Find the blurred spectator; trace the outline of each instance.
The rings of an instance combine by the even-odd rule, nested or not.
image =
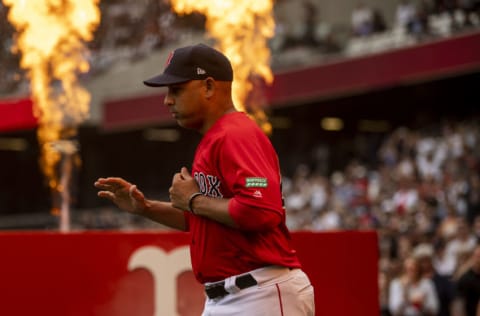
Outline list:
[[[322,176],[317,174],[312,177],[311,182],[311,194],[310,203],[312,211],[315,215],[319,213],[326,207],[328,199],[328,180]]]
[[[399,27],[409,31],[413,28],[413,24],[415,23],[416,15],[417,14],[415,5],[409,0],[400,0],[397,6],[396,11],[396,25]]]
[[[428,21],[430,15],[434,14],[434,6],[431,0],[421,0],[417,2],[416,11],[416,17],[417,25],[420,29],[417,30],[417,35],[420,40],[422,36],[428,38],[428,35],[432,35]]]
[[[320,16],[318,5],[313,1],[309,0],[305,0],[300,3],[294,2],[288,3],[288,7],[285,3],[284,11],[276,14],[276,23],[275,36],[270,42],[273,49],[279,54],[283,52],[299,51],[299,53],[307,49],[312,49],[316,52],[327,54],[339,52],[340,48],[332,31],[331,25],[323,20]],[[296,19],[290,16],[296,11]],[[303,24],[298,22],[303,20]]]
[[[454,295],[454,284],[449,278],[439,274],[435,269],[433,265],[433,259],[434,251],[433,246],[429,243],[418,244],[413,251],[413,255],[419,262],[423,277],[430,279],[433,283],[438,297],[439,305],[437,316],[450,316],[450,308]]]
[[[373,32],[375,33],[379,33],[383,32],[387,30],[387,26],[384,15],[383,14],[381,10],[377,8],[373,8],[373,22],[372,20],[373,28]]]
[[[433,219],[436,221],[440,221],[440,215],[438,214],[439,204],[443,199],[443,190],[440,181],[435,180],[434,176],[428,176],[424,179],[419,179],[418,192],[419,198],[429,205],[434,210],[434,214]],[[445,229],[441,228],[442,232]]]
[[[379,265],[380,269],[378,278],[379,284],[379,295],[380,315],[383,316],[390,316],[390,312],[388,310],[388,288],[391,281],[391,276],[390,276],[388,267],[383,264],[382,265],[382,260]],[[387,261],[383,261],[387,263],[389,262]]]
[[[456,261],[454,257],[447,255],[446,250],[446,242],[442,239],[438,239],[434,244],[434,249],[433,264],[436,271],[442,276],[449,278],[451,278],[452,274],[456,267]]]
[[[303,5],[306,17],[305,20],[305,30],[302,41],[304,45],[316,46],[318,44],[316,35],[317,19],[317,6],[311,1],[303,1]]]
[[[398,183],[398,187],[397,191],[393,194],[393,202],[394,208],[399,215],[405,215],[414,211],[417,205],[418,199],[418,193],[414,185],[414,183],[410,177],[400,177]]]
[[[443,1],[437,1],[435,13],[429,16],[428,21],[429,28],[433,35],[439,36],[443,37],[451,35],[453,28],[453,8],[450,2],[443,3]],[[452,9],[446,9],[450,7]]]
[[[441,168],[445,158],[445,154],[442,147],[437,145],[434,140],[429,139],[425,139],[423,144],[419,142],[417,158],[416,162],[417,164],[420,177],[424,179],[428,178],[432,178],[436,180],[441,180],[442,173],[441,172]],[[432,149],[428,149],[429,146]]]
[[[401,179],[413,179],[416,175],[415,176],[416,171],[415,168],[414,163],[410,156],[406,154],[404,154],[397,166],[396,172],[396,176]]]
[[[469,182],[467,194],[467,212],[466,216],[469,223],[474,223],[479,222],[480,214],[480,175],[477,173],[473,173],[469,175]],[[477,230],[477,237],[480,237],[480,224],[473,224],[479,226]]]
[[[474,218],[473,225],[473,233],[477,241],[477,243],[480,243],[480,214]]]
[[[447,213],[443,217],[440,222],[437,229],[438,237],[444,240],[449,241],[453,239],[457,233],[459,224],[459,217],[456,210],[451,204],[446,204]]]
[[[469,225],[464,218],[459,218],[458,223],[456,234],[454,238],[447,243],[446,248],[446,255],[450,257],[455,263],[456,270],[451,272],[452,275],[456,273],[458,274],[458,270],[459,268],[465,260],[465,255],[467,255],[472,251],[475,246],[477,242],[476,238],[471,232]]]
[[[371,8],[366,5],[362,2],[359,2],[355,9],[352,11],[351,18],[351,23],[352,31],[354,36],[366,36],[372,34],[373,30],[373,12]]]
[[[460,12],[463,16],[463,26],[469,27],[474,25],[475,23],[476,9],[475,11],[476,1],[474,0],[458,0],[458,8]]]
[[[409,257],[404,260],[404,271],[400,276],[392,280],[390,284],[389,297],[389,309],[391,314],[395,316],[412,316],[429,315],[433,316],[437,314],[439,308],[439,304],[436,291],[433,283],[430,279],[423,276],[417,259],[413,257]]]
[[[468,267],[456,282],[457,290],[456,304],[454,309],[455,313],[454,316],[478,316],[478,307],[480,303],[480,245],[477,244],[472,253],[468,261]]]
[[[325,231],[340,230],[342,226],[341,219],[341,214],[332,208],[326,208],[326,209],[316,214],[313,220],[312,224],[311,229],[315,231]]]
[[[456,7],[456,0],[435,0],[435,3],[436,11],[441,12],[453,12],[453,11]]]
[[[310,203],[310,187],[308,183],[309,169],[306,165],[301,164],[297,168],[292,180],[291,186],[288,187],[288,191],[285,195],[285,205],[287,213],[287,227],[292,230],[301,230],[303,229],[312,222]]]

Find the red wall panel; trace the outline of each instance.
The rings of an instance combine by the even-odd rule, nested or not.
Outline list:
[[[188,235],[183,233],[148,232],[138,233],[108,232],[63,233],[40,232],[0,233],[0,315],[74,316],[99,315],[104,316],[199,315],[204,301],[202,286],[196,282],[190,269],[188,249]],[[378,315],[377,257],[377,237],[375,232],[353,232],[321,233],[299,232],[293,234],[293,240],[306,271],[315,287],[317,315],[355,316],[367,316]]]

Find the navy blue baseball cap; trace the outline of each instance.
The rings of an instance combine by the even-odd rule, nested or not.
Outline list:
[[[158,87],[187,82],[193,80],[202,80],[211,77],[216,80],[223,81],[233,81],[233,72],[231,64],[227,57],[216,49],[203,44],[195,45],[178,48],[171,52],[166,62],[165,68],[162,74],[158,75],[147,80],[143,81],[145,85],[153,87]]]

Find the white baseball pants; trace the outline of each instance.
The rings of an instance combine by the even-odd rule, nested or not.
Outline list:
[[[315,314],[314,297],[314,290],[307,275],[301,269],[292,269],[276,266],[271,266],[254,270],[249,272],[257,282],[257,285],[239,290],[235,285],[235,275],[224,280],[225,290],[230,294],[214,299],[207,298],[202,316],[312,316]],[[205,284],[215,284],[218,282]]]

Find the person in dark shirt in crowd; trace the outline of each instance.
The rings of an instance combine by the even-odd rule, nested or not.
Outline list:
[[[480,301],[480,244],[477,244],[470,258],[470,263],[469,261],[470,268],[456,281],[457,295],[456,301],[460,307],[458,309],[459,315],[466,316],[478,316]]]
[[[423,276],[433,281],[438,298],[439,304],[439,308],[437,316],[450,316],[451,303],[454,296],[454,285],[450,278],[441,275],[434,269],[433,260],[434,250],[432,245],[428,243],[424,243],[417,246],[414,250],[414,255],[419,262],[421,272]]]

